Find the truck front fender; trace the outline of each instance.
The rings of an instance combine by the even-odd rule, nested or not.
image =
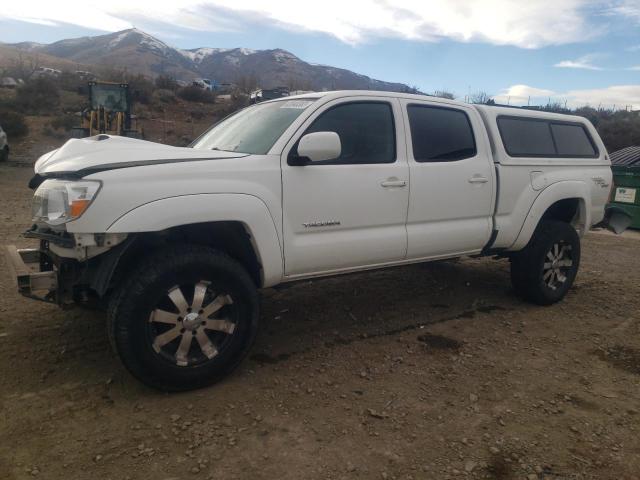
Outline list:
[[[245,194],[196,194],[165,198],[142,205],[121,216],[108,227],[107,233],[127,233],[156,232],[190,224],[223,221],[234,221],[242,223],[250,237],[257,257],[262,267],[263,273],[262,286],[267,287],[279,283],[283,276],[283,253],[277,232],[276,224],[264,202],[256,196]]]
[[[589,186],[584,181],[561,181],[550,185],[540,192],[534,201],[527,215],[523,225],[516,240],[509,250],[516,251],[525,247],[531,238],[540,221],[549,208],[555,203],[561,200],[578,198],[578,216],[574,224],[578,229],[581,236],[584,235],[591,225],[591,213],[587,203],[590,196]]]

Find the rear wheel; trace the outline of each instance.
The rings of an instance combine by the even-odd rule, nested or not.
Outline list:
[[[528,301],[542,305],[548,305],[559,301],[567,294],[573,283],[578,271],[580,259],[580,239],[574,227],[564,222],[552,220],[544,220],[538,227],[529,243],[522,251],[518,252],[511,257],[511,280],[516,292]]]
[[[258,324],[258,294],[250,276],[240,264],[224,254],[205,247],[193,246],[182,246],[160,253],[142,264],[113,298],[109,310],[109,333],[115,350],[128,370],[145,384],[166,391],[188,390],[212,384],[230,373],[245,356],[254,340]]]

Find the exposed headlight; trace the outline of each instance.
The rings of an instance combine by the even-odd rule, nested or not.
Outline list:
[[[95,197],[101,185],[99,181],[71,181],[50,179],[43,182],[35,192],[32,205],[32,222],[37,223],[46,223],[52,226],[60,225],[78,218],[84,213]]]

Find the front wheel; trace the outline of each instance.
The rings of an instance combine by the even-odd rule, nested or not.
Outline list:
[[[511,280],[516,292],[528,301],[541,305],[549,305],[562,300],[573,284],[578,271],[580,259],[580,239],[574,227],[564,222],[552,220],[543,220],[536,230],[528,245],[521,251],[514,254],[511,258]]]
[[[232,371],[245,356],[252,344],[257,331],[259,302],[256,288],[250,276],[240,264],[223,253],[201,246],[181,246],[164,251],[142,263],[113,297],[108,312],[109,333],[114,349],[127,369],[137,378],[147,385],[165,391],[178,391],[204,387],[221,379]]]

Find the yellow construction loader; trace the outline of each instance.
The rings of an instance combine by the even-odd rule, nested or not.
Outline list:
[[[142,131],[132,126],[131,102],[129,92],[129,87],[127,83],[121,83],[90,81],[88,85],[89,89],[89,107],[81,113],[81,126],[72,128],[72,137],[79,138],[93,136],[101,133],[136,138],[143,138]]]

